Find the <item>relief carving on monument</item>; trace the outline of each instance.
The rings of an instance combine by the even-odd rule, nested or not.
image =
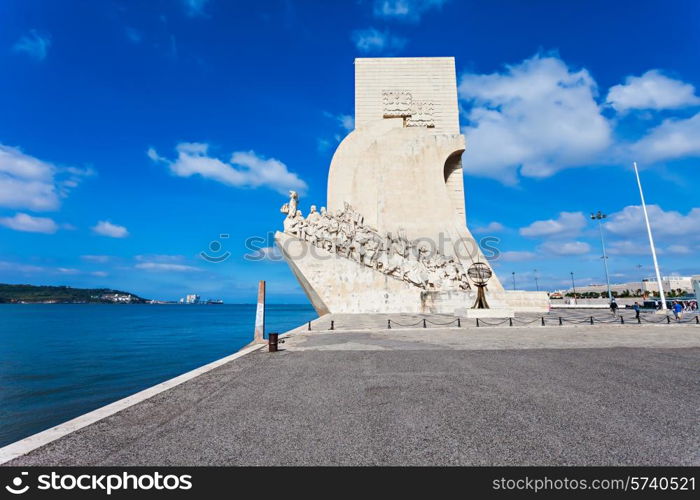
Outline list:
[[[382,90],[383,114],[383,118],[404,117],[411,116],[412,96],[411,92],[404,90]]]
[[[411,110],[411,114],[406,120],[406,127],[435,127],[434,114],[434,104],[430,101],[413,101]]]
[[[405,118],[405,126],[410,127],[435,127],[434,114],[434,105],[432,101],[424,100],[417,100],[413,99],[412,92],[405,90],[382,90],[383,114],[383,118],[392,118],[401,117]]]
[[[325,207],[321,207],[320,213],[313,204],[306,219],[298,208],[298,194],[290,190],[290,201],[282,206],[281,212],[287,214],[283,224],[285,233],[293,236],[341,257],[349,259],[396,279],[402,280],[419,288],[432,291],[451,290],[471,290],[467,273],[459,261],[452,257],[447,257],[436,251],[432,253],[427,244],[408,240],[401,229],[395,234],[390,233],[380,234],[376,229],[364,224],[364,217],[346,202],[343,209],[333,213],[328,212]]]

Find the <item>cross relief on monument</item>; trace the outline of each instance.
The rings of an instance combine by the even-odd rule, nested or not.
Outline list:
[[[431,128],[435,127],[434,112],[434,105],[432,101],[426,100],[414,100],[411,92],[407,90],[382,90],[383,114],[383,118],[392,118],[401,117],[405,119],[405,126],[410,127],[426,127]]]

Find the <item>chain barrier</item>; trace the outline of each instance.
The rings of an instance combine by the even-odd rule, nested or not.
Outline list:
[[[505,318],[499,321],[492,321],[476,318],[475,326],[500,326],[506,323],[510,326],[527,326],[539,322],[542,326],[587,324],[591,325],[600,324],[610,324],[633,325],[645,323],[652,324],[700,324],[700,315],[689,315],[684,318],[676,319],[669,315],[664,316],[657,319],[651,319],[643,315],[632,317],[626,317],[620,315],[614,318],[589,316],[585,317],[541,316],[528,320],[516,318]],[[406,328],[411,328],[419,326],[426,329],[428,324],[440,327],[455,325],[461,328],[464,318],[456,317],[455,319],[445,322],[439,322],[423,318],[414,323],[401,323],[391,318],[387,319],[387,330],[395,326]],[[336,330],[335,320],[331,320],[328,330]],[[308,321],[306,330],[312,331],[312,322]]]

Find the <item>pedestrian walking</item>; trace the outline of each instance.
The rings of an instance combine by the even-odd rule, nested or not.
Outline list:
[[[672,308],[674,315],[675,319],[679,322],[682,318],[682,314],[683,308],[681,304],[677,301],[673,304]]]
[[[613,316],[616,317],[617,317],[618,304],[616,302],[614,298],[611,301],[610,305],[610,309]]]
[[[640,306],[638,302],[635,302],[633,306],[633,308],[635,312],[635,319],[638,320],[640,319]]]

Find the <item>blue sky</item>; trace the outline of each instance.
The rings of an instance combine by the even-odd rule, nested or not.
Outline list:
[[[696,192],[700,158],[700,4],[696,2],[423,1],[397,0],[326,2],[189,0],[64,2],[15,0],[0,5],[0,282],[115,287],[151,298],[175,299],[192,292],[233,302],[254,302],[257,279],[267,279],[270,302],[302,302],[306,300],[285,263],[268,258],[252,262],[244,260],[246,237],[261,238],[281,227],[280,207],[290,186],[303,192],[302,205],[325,203],[327,172],[334,148],[353,126],[353,58],[365,56],[455,56],[457,65],[462,125],[468,144],[464,160],[469,226],[478,237],[498,236],[500,256],[493,264],[508,287],[514,271],[518,288],[533,289],[535,268],[541,285],[553,289],[568,285],[572,270],[581,284],[604,281],[598,233],[588,214],[599,209],[611,215],[605,225],[614,282],[652,274],[631,161],[639,161],[664,274],[700,274],[700,197]],[[210,263],[198,256],[202,250],[214,255],[232,254],[223,263]],[[213,240],[222,243],[216,253],[208,247]]]

